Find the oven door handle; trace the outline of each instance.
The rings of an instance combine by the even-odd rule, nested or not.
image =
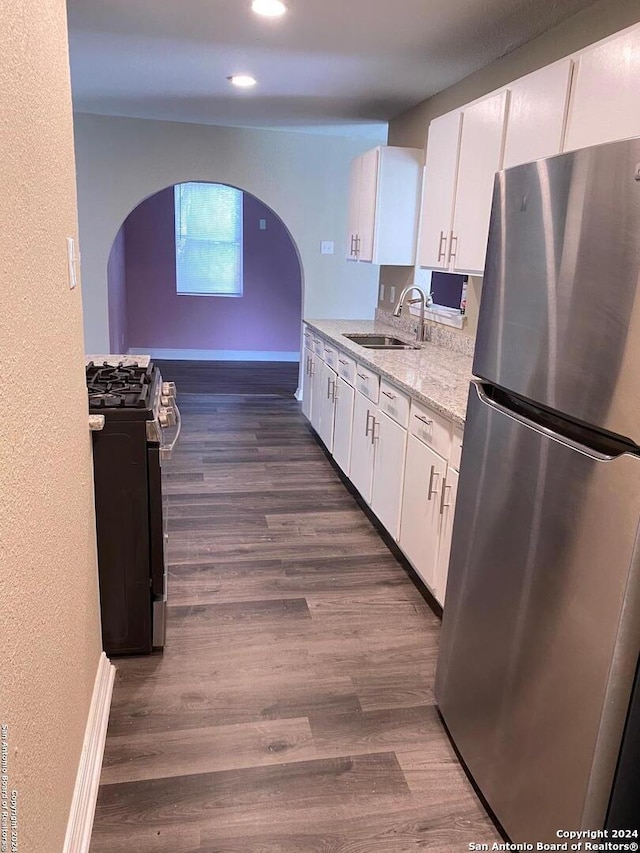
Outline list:
[[[176,416],[176,420],[177,428],[173,439],[169,445],[160,444],[160,457],[161,461],[166,461],[171,459],[176,444],[180,435],[182,423],[180,410],[175,402],[173,406]]]

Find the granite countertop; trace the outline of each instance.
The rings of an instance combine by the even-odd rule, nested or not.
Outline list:
[[[472,357],[429,342],[420,345],[420,349],[406,350],[374,350],[365,348],[344,337],[344,333],[389,334],[411,343],[416,343],[406,334],[400,333],[390,325],[371,320],[333,320],[314,319],[303,321],[325,338],[332,340],[340,349],[393,383],[399,388],[450,419],[458,426],[464,426],[469,384],[472,374]]]

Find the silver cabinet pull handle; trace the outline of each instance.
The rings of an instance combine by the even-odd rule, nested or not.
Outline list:
[[[348,363],[348,361],[344,359],[338,359],[338,362],[343,365],[349,364]]]
[[[369,434],[370,430],[369,427],[369,423],[370,419],[372,420],[375,425],[375,419],[371,413],[370,410],[367,410],[367,414],[365,430],[365,436],[366,438]],[[372,433],[374,431],[372,430],[371,430]]]
[[[379,441],[379,435],[380,423],[373,416],[373,428],[371,432],[371,442],[373,446],[378,439]],[[379,430],[376,434],[376,427]]]
[[[332,354],[333,352],[333,350],[325,347],[325,354]]]
[[[447,489],[451,489],[451,485],[447,485],[446,478],[443,481],[443,485],[441,494],[440,507],[440,515],[443,515],[444,508],[450,506],[450,504],[445,502],[445,500]]]
[[[430,476],[428,490],[428,501],[431,501],[432,497],[437,494],[438,490],[433,488],[433,484],[434,478],[440,476],[439,473],[435,471],[435,467],[436,466],[432,465],[430,471]]]
[[[441,262],[445,258],[446,254],[446,239],[445,232],[441,230],[440,235],[438,254],[437,262]]]
[[[396,395],[385,391],[382,391],[382,394],[392,400],[394,400],[396,399]]]
[[[364,381],[368,381],[369,377],[366,375],[359,373],[356,375]]]
[[[331,378],[327,376],[327,400],[331,400]]]
[[[430,420],[425,417],[421,415],[415,414],[414,417],[423,423],[429,426],[433,425],[433,420]]]
[[[335,406],[336,401],[338,398],[338,383],[334,378],[333,383],[333,389],[332,402]]]
[[[457,254],[458,237],[457,237],[452,230],[450,233],[450,244],[448,261],[449,263],[456,258]],[[454,240],[455,242],[455,252],[454,249]]]

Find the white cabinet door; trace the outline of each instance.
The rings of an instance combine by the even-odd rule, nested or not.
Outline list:
[[[321,439],[329,451],[332,452],[333,445],[335,403],[335,392],[337,376],[336,372],[324,362],[322,364],[322,379],[320,385],[320,394],[321,398],[320,409],[320,419],[318,427],[318,433]]]
[[[462,112],[457,110],[433,120],[429,126],[420,225],[420,233],[417,260],[418,265],[435,269],[443,269],[447,267],[448,246],[451,235],[461,128],[462,128]]]
[[[503,169],[561,153],[562,149],[573,62],[566,58],[526,76],[508,87],[510,92]]]
[[[584,52],[577,60],[569,114],[565,150],[571,150],[640,135],[640,27],[636,28]]]
[[[378,410],[375,415],[374,435],[375,451],[375,459],[372,490],[371,507],[388,532],[397,540],[398,538],[407,435],[407,431],[384,413]]]
[[[324,363],[320,357],[316,354],[312,354],[311,369],[312,390],[311,409],[310,421],[314,429],[319,433],[322,410],[323,397],[322,393],[323,387],[323,371]]]
[[[374,461],[373,425],[375,421],[376,405],[359,392],[355,390],[351,449],[350,472],[350,479],[365,500],[370,504]]]
[[[313,377],[312,375],[314,354],[310,348],[305,346],[304,353],[303,397],[302,400],[302,412],[307,419],[311,420],[312,399],[313,389]]]
[[[421,578],[435,595],[437,588],[437,565],[440,528],[440,506],[441,490],[447,469],[446,461],[414,436],[408,435],[399,542],[400,546]]]
[[[454,213],[454,245],[448,248],[454,271],[482,274],[484,269],[495,172],[501,168],[502,162],[505,124],[508,93],[504,91],[464,109]]]
[[[373,261],[376,223],[376,208],[378,187],[379,149],[375,148],[361,155],[361,164],[359,194],[359,223],[357,241],[358,260],[369,262]]]
[[[339,377],[337,382],[336,393],[333,453],[333,458],[347,476],[350,472],[350,462],[352,429],[354,406],[354,388],[343,379]]]
[[[352,160],[350,165],[349,182],[349,196],[347,237],[346,256],[348,260],[357,260],[357,242],[360,202],[360,187],[361,165],[361,158],[357,157]]]
[[[422,169],[422,152],[418,149],[390,146],[379,146],[364,153],[352,161],[350,169],[348,227],[346,254],[348,259],[377,264],[396,265],[414,265]]]
[[[443,485],[440,504],[440,539],[437,563],[435,590],[435,597],[443,607],[445,602],[446,588],[452,538],[452,534],[459,475],[457,471],[449,467],[446,473],[446,479]]]

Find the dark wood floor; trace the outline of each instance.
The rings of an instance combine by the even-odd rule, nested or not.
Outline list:
[[[467,850],[469,842],[500,840],[456,759],[437,715],[432,692],[440,623],[337,474],[309,430],[292,395],[297,380],[289,364],[289,379],[263,368],[259,396],[233,394],[180,394],[184,426],[179,448],[165,471],[170,531],[170,574],[167,648],[162,656],[119,660],[91,851],[98,853],[401,853],[421,849],[446,852]],[[164,377],[190,384],[165,364]]]

